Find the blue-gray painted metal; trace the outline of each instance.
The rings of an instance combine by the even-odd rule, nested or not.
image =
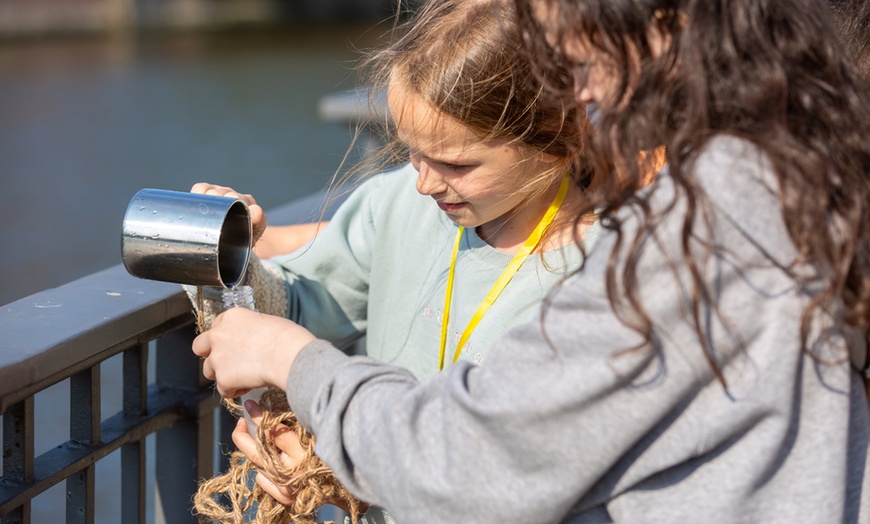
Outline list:
[[[137,440],[123,445],[121,449],[121,521],[128,524],[146,524],[146,458],[144,441]],[[124,418],[144,417],[147,413],[147,376],[148,344],[140,344],[124,352],[122,366],[123,400],[122,404],[123,408],[122,414]]]
[[[31,523],[31,499],[60,482],[66,482],[68,494],[67,522],[93,523],[95,463],[120,448],[122,452],[122,514],[124,523],[145,522],[145,437],[157,433],[156,487],[163,513],[155,514],[155,522],[194,522],[190,502],[198,479],[214,475],[213,452],[216,442],[228,443],[232,420],[220,406],[211,384],[202,377],[199,361],[189,349],[194,333],[190,303],[178,285],[133,278],[119,265],[0,307],[0,414],[3,418],[3,475],[0,479],[0,524]],[[40,455],[34,456],[34,394],[68,378],[70,383],[70,440]],[[100,362],[123,352],[123,410],[100,422]],[[276,224],[328,218],[320,213],[327,201],[323,195],[315,195],[270,211],[270,221]],[[150,341],[155,343],[157,375],[149,387],[146,367]],[[222,420],[214,434],[216,412]]]

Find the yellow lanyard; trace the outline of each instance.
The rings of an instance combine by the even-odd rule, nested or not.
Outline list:
[[[476,311],[461,336],[454,353],[453,364],[458,360],[461,349],[483,317],[522,265],[527,257],[538,244],[547,228],[551,224],[562,204],[567,193],[569,177],[567,173],[563,176],[560,186],[554,199],[544,216],[505,269]],[[439,371],[443,369],[450,309],[457,256],[460,243],[465,227],[459,226],[454,244],[447,282],[445,303],[442,321],[440,348],[438,366]]]

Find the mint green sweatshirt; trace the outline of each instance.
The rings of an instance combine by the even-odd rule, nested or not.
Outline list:
[[[366,334],[367,355],[381,361],[402,366],[421,378],[437,373],[446,282],[457,226],[427,197],[415,190],[416,170],[409,164],[397,170],[372,177],[354,190],[310,247],[262,262],[286,282],[287,316],[322,338],[342,347]],[[530,255],[463,346],[460,359],[485,365],[490,346],[511,327],[532,319],[541,300],[561,279],[580,265],[581,253],[573,243],[555,251]],[[484,242],[472,229],[466,229],[457,258],[446,357],[449,366],[459,336],[514,254],[498,251]],[[586,247],[591,246],[598,231],[596,224],[586,234]]]

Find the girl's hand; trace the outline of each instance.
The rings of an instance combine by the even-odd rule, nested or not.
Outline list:
[[[255,440],[248,432],[245,419],[241,418],[232,434],[232,438],[237,447],[258,470],[255,481],[258,485],[278,502],[286,506],[290,506],[294,503],[296,496],[296,491],[288,487],[279,487],[271,481],[268,475],[264,474],[265,464],[258,452]],[[290,469],[297,467],[305,458],[306,454],[296,433],[286,426],[281,425],[273,429],[266,437],[274,442],[277,448],[281,450],[279,459],[284,467]],[[248,401],[245,407],[255,424],[259,425],[262,418],[262,411],[256,402]]]
[[[291,506],[295,501],[297,492],[289,487],[278,486],[264,473],[265,465],[257,450],[257,445],[253,437],[249,434],[245,419],[241,418],[232,434],[232,438],[237,447],[258,470],[255,481],[263,490],[281,504]],[[306,459],[306,451],[302,446],[298,435],[286,426],[279,426],[270,431],[265,438],[272,440],[277,448],[281,451],[279,458],[283,466],[289,469],[296,468]],[[249,400],[244,406],[254,423],[259,425],[262,419],[262,410],[256,402]],[[326,503],[333,505],[349,513],[351,509],[343,498],[338,500],[326,500]],[[357,509],[360,515],[365,513],[370,505],[362,503]]]
[[[293,362],[301,349],[316,338],[306,329],[286,319],[241,308],[231,308],[218,315],[213,322],[211,329],[194,338],[192,349],[195,354],[204,358],[203,373],[206,378],[215,380],[218,393],[227,398],[238,397],[257,387],[274,386],[285,390],[287,378]]]
[[[245,202],[249,207],[251,216],[253,233],[252,243],[255,244],[263,234],[265,232],[268,222],[267,218],[262,208],[256,202],[252,195],[239,193],[231,188],[202,182],[193,185],[190,191],[192,193],[202,194],[239,199]]]

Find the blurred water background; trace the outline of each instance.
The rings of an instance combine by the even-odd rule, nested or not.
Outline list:
[[[135,192],[146,187],[186,191],[196,181],[211,181],[253,194],[266,209],[324,189],[348,148],[352,136],[348,125],[324,121],[318,112],[320,97],[356,87],[357,78],[353,67],[361,49],[369,48],[386,29],[369,18],[337,21],[322,18],[295,23],[164,31],[78,32],[72,35],[0,39],[0,247],[0,305],[120,263],[120,234],[124,210]],[[36,396],[36,455],[68,439],[69,409],[68,383],[64,382]],[[97,463],[97,523],[120,522],[119,454]],[[34,523],[64,522],[64,484],[60,483],[33,501]],[[104,419],[120,410],[119,385],[111,382],[120,375],[120,357],[104,362],[102,412]],[[149,479],[153,479],[153,438],[149,438]],[[149,507],[153,502],[153,489],[149,486]]]
[[[0,44],[0,222],[0,305],[119,263],[120,230],[125,207],[137,190],[146,187],[187,191],[196,181],[211,181],[253,194],[266,208],[321,190],[339,164],[352,136],[346,125],[324,122],[318,114],[319,97],[355,86],[354,47],[371,36],[360,26],[324,26],[211,33],[185,33],[122,39],[85,38]]]

